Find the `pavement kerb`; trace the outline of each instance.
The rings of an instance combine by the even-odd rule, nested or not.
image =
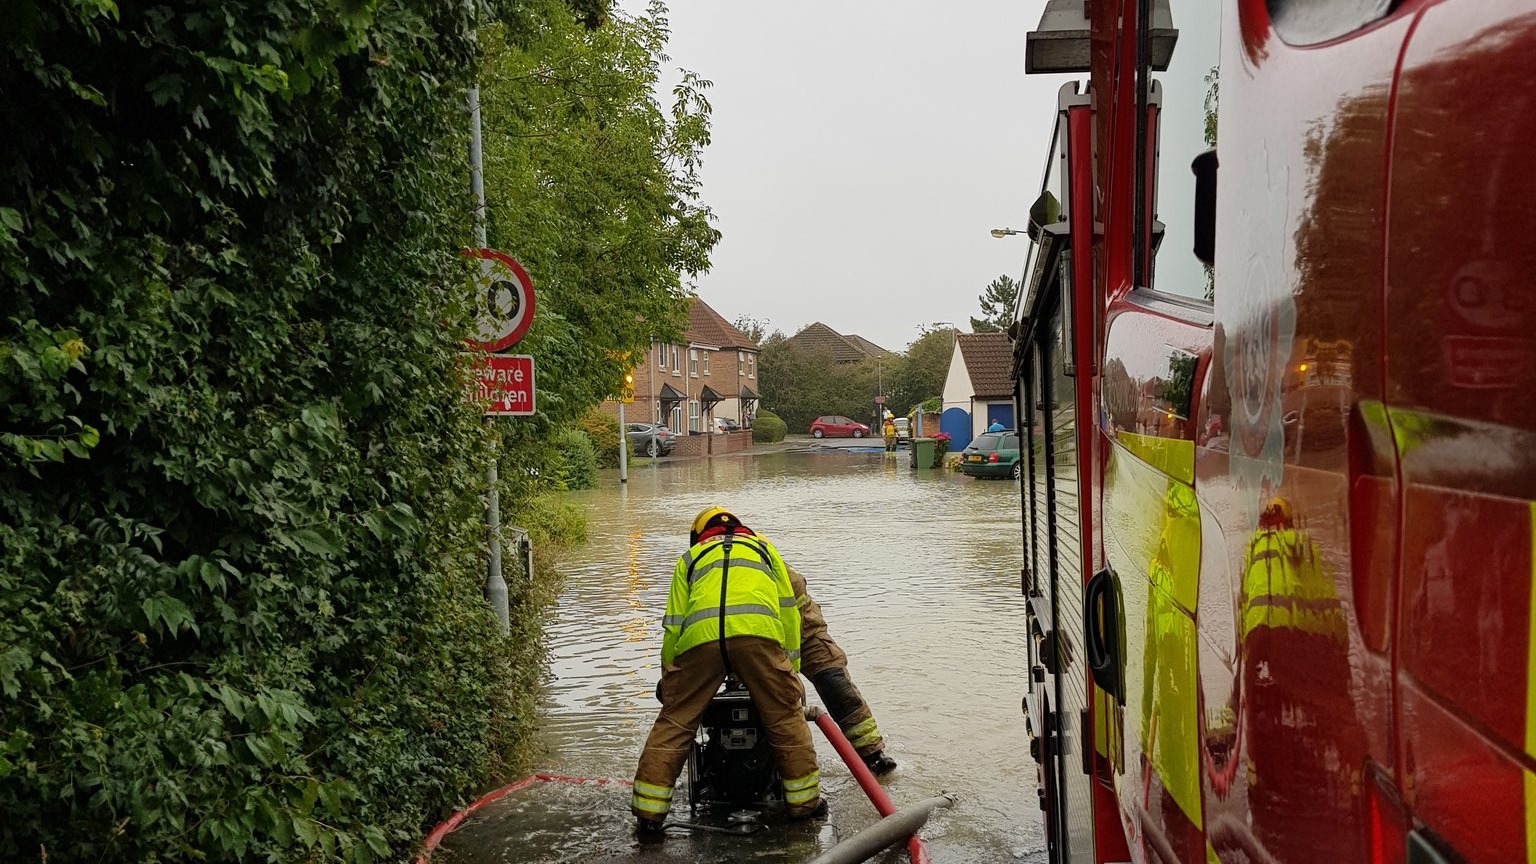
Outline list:
[[[444,837],[458,827],[471,814],[505,796],[527,788],[537,782],[559,782],[564,783],[632,786],[632,781],[612,778],[585,778],[551,774],[535,773],[527,776],[513,783],[487,793],[436,826],[423,841],[420,853],[413,860],[414,864],[428,864],[433,853],[441,843]]]

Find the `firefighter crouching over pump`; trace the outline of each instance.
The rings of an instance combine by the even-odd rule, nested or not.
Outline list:
[[[801,671],[811,681],[827,710],[874,774],[884,774],[897,767],[897,763],[883,752],[884,742],[870,709],[847,673],[848,657],[830,636],[825,618],[818,604],[810,597],[804,577],[792,568],[788,568],[788,574],[797,598],[801,619]]]
[[[635,776],[632,806],[641,834],[658,834],[670,809],[674,783],[684,767],[704,711],[730,670],[745,684],[762,721],[781,773],[789,818],[805,818],[824,814],[815,752],[802,708],[804,691],[799,679],[801,631],[799,603],[783,560],[770,543],[755,534],[724,508],[708,507],[692,522],[691,548],[676,563],[663,622],[662,677],[657,691],[662,707],[645,744]]]

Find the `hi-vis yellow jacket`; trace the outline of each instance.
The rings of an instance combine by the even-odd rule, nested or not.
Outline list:
[[[797,598],[781,556],[765,538],[749,534],[711,536],[692,547],[676,563],[663,623],[662,665],[671,666],[676,656],[699,645],[742,636],[756,636],[774,640],[783,646],[796,672],[800,667],[801,621]]]

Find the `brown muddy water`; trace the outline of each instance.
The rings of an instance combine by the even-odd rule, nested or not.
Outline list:
[[[542,735],[547,754],[541,771],[580,777],[629,778],[655,712],[662,614],[673,564],[686,547],[689,522],[702,507],[716,503],[731,507],[748,525],[772,539],[789,563],[806,574],[811,593],[825,609],[832,635],[850,655],[850,674],[868,699],[899,768],[882,782],[898,808],[942,791],[958,796],[954,809],[937,811],[922,833],[936,862],[1044,862],[1044,843],[1019,699],[1026,687],[1024,603],[1019,595],[1020,521],[1016,481],[979,481],[943,472],[912,472],[905,450],[892,460],[878,452],[825,448],[813,453],[785,453],[634,465],[625,488],[608,471],[597,489],[572,495],[590,517],[590,542],[569,565],[567,584],[548,622],[553,678],[548,685]],[[540,783],[484,808],[448,837],[434,864],[490,864],[494,862],[804,862],[876,820],[874,809],[819,731],[813,729],[831,816],[820,824],[774,824],[747,838],[669,832],[664,843],[639,845],[633,838],[627,787]],[[876,861],[905,861],[905,852],[888,851]],[[675,815],[688,819],[685,802]]]

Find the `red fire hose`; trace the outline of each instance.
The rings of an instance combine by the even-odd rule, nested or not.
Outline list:
[[[813,716],[814,721],[848,767],[882,818],[890,815],[897,810],[885,792],[831,716],[813,707],[806,712]],[[931,860],[921,839],[915,833],[908,838],[907,847],[912,864],[931,864]]]

